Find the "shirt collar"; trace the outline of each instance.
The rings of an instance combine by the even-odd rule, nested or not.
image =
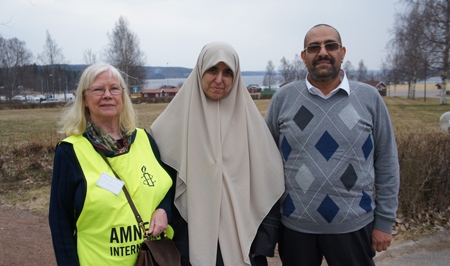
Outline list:
[[[324,96],[322,92],[317,88],[312,85],[309,80],[310,78],[309,72],[307,75],[306,78],[306,84],[309,92],[314,95],[317,95],[325,99],[326,99],[332,96],[337,93],[340,89],[344,90],[349,96],[350,93],[349,84],[345,71],[341,69],[340,72],[340,78],[341,82],[338,86],[337,88],[336,88],[326,96]]]

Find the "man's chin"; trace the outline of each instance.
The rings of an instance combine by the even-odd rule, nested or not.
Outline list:
[[[326,65],[322,65],[317,68],[316,68],[310,73],[313,80],[320,81],[327,81],[332,80],[340,73],[338,72],[333,71],[333,68],[329,66],[327,67],[324,66]]]

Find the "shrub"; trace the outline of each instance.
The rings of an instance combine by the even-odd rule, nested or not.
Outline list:
[[[450,134],[443,131],[429,132],[419,132],[403,131],[396,133],[396,137],[399,155],[400,171],[400,176],[399,213],[403,214],[406,218],[416,218],[423,210],[446,211],[450,204],[450,197],[448,197],[450,190]]]
[[[19,192],[50,185],[55,147],[55,143],[45,143],[33,141],[30,141],[22,145],[13,144],[12,149],[0,149],[0,194],[7,193],[12,191]]]

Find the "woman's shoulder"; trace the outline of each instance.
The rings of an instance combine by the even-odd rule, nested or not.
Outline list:
[[[55,151],[58,152],[65,152],[63,151],[73,150],[73,147],[74,143],[70,141],[67,141],[67,139],[64,139],[57,143]]]
[[[76,156],[74,148],[73,143],[62,140],[56,145],[55,152],[55,161],[59,161],[60,164],[64,162],[68,162],[67,163],[71,162],[76,161]]]
[[[145,129],[141,128],[136,128],[136,133],[139,134],[145,134],[149,140],[151,147],[154,153],[158,153],[159,156],[159,151],[156,142],[149,132]]]
[[[153,141],[154,143],[154,140],[150,133],[147,130],[143,128],[136,128],[135,132],[137,136],[137,134],[143,134],[147,136],[151,142]]]

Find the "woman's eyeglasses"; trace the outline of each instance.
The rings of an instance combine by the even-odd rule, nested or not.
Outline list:
[[[317,44],[313,44],[306,47],[303,51],[307,51],[307,52],[312,54],[317,53],[319,53],[323,46],[326,50],[327,51],[329,52],[338,50],[341,46],[341,44],[337,42],[329,42],[331,43],[326,43],[322,45]]]
[[[89,88],[85,90],[89,90],[91,93],[92,94],[98,96],[102,96],[106,91],[106,89],[104,88]],[[113,87],[109,89],[110,94],[113,95],[119,95],[121,94],[123,90],[120,88]]]

